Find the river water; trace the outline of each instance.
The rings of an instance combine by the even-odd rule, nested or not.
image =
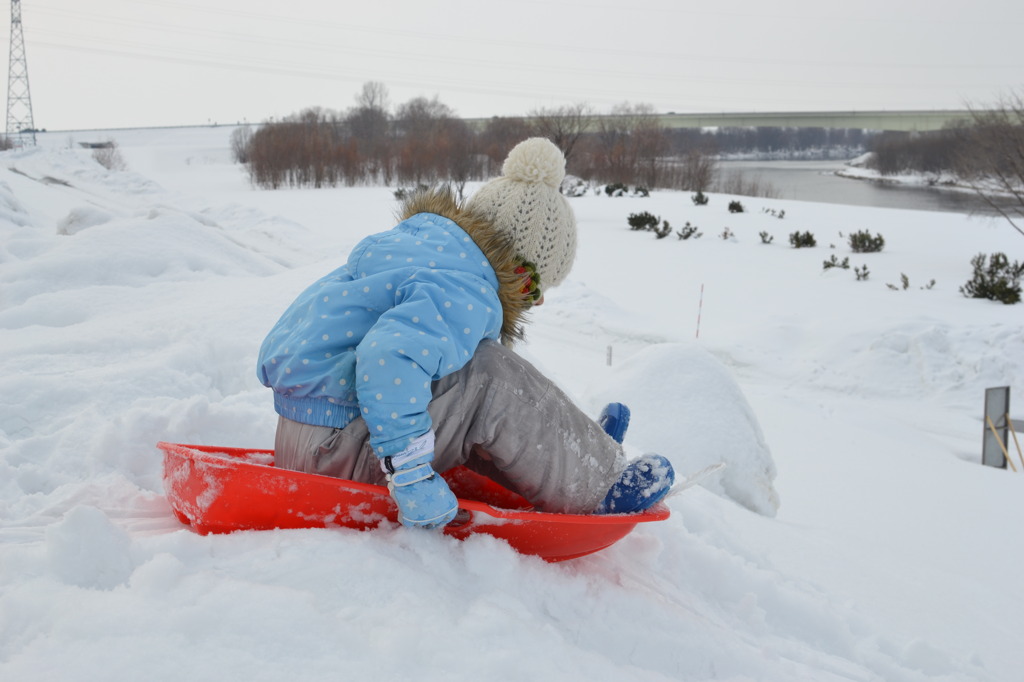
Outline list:
[[[739,171],[747,181],[756,180],[774,189],[778,198],[850,205],[951,212],[993,214],[994,210],[976,195],[968,191],[904,185],[868,180],[852,179],[835,175],[835,171],[844,169],[843,161],[719,161],[720,174],[726,176]]]

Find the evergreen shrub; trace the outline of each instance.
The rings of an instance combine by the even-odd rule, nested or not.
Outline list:
[[[660,218],[646,211],[628,215],[627,221],[631,229],[636,231],[653,230],[657,227],[660,222]]]
[[[1015,304],[1021,301],[1021,278],[1024,273],[1024,264],[1015,261],[1011,264],[1004,253],[994,253],[989,256],[987,266],[985,254],[979,254],[971,260],[974,269],[973,276],[960,290],[963,295],[970,298],[979,298],[999,301],[1005,304]]]
[[[876,234],[873,238],[868,231],[859,231],[849,235],[848,242],[851,249],[856,253],[860,253],[879,252],[883,250],[885,242],[881,234]]]
[[[797,232],[791,233],[789,238],[791,245],[795,248],[816,247],[816,241],[813,234],[808,231],[803,233]]]

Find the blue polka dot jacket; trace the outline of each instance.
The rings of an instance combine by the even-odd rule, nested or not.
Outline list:
[[[365,238],[354,248],[345,264],[312,284],[292,303],[266,337],[260,349],[257,372],[262,383],[274,390],[274,406],[279,415],[302,423],[341,428],[361,415],[369,427],[371,444],[379,457],[395,455],[432,427],[428,410],[432,382],[465,366],[482,339],[501,339],[507,346],[522,338],[525,314],[533,302],[522,293],[523,278],[514,271],[520,264],[509,239],[482,217],[459,205],[446,190],[416,196],[403,206],[400,223],[391,230]]]

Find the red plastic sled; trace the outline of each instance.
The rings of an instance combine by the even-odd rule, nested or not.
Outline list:
[[[397,509],[385,487],[336,478],[274,468],[274,451],[162,443],[157,446],[164,451],[164,480],[167,497],[177,517],[200,534],[283,528],[343,527],[366,530],[386,522],[397,523]],[[671,512],[662,504],[642,513],[614,515],[582,515],[535,512],[525,499],[494,482],[461,466],[443,474],[459,500],[460,514],[443,531],[457,540],[481,532],[504,540],[520,553],[539,556],[553,562],[575,558],[604,549],[630,533],[638,523],[665,520]]]

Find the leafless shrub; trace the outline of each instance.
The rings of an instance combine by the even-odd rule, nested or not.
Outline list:
[[[659,174],[661,185],[666,188],[703,193],[710,190],[718,170],[718,165],[714,157],[699,150],[693,149],[681,156],[661,160],[662,168]]]
[[[112,171],[121,171],[126,170],[127,165],[121,153],[117,143],[113,138],[109,140],[93,149],[92,158],[105,168]]]
[[[748,176],[741,171],[732,171],[719,177],[714,186],[714,191],[725,194],[766,198],[780,198],[781,194],[775,186],[758,175]]]
[[[400,105],[389,114],[387,90],[380,83],[367,83],[356,100],[356,106],[342,114],[313,108],[279,121],[265,122],[246,139],[238,132],[236,157],[244,155],[253,184],[264,188],[376,183],[416,186],[449,182],[460,195],[468,181],[496,176],[510,148],[528,136],[544,136],[556,143],[567,157],[567,171],[586,185],[618,184],[648,188],[669,188],[695,192],[711,192],[717,178],[716,135],[701,131],[668,131],[651,105],[622,103],[605,115],[598,115],[586,104],[535,110],[528,117],[492,118],[477,129],[455,115],[454,111],[436,98],[418,97]],[[739,176],[719,181],[724,191],[739,195],[778,197],[778,190],[757,178],[752,180]],[[755,130],[754,142],[773,145],[777,130]],[[827,131],[813,131],[802,141],[808,145],[830,139]]]
[[[537,133],[529,119],[514,117],[493,117],[487,121],[477,137],[477,150],[484,158],[485,167],[483,171],[485,177],[496,175],[500,172],[502,164],[508,153],[517,143]]]
[[[281,121],[264,123],[251,137],[245,148],[250,179],[254,185],[265,188],[296,187],[323,187],[392,181],[415,186],[451,182],[460,195],[468,180],[482,178],[487,165],[478,151],[475,131],[464,121],[456,117],[454,111],[436,98],[417,97],[399,106],[393,118],[383,109],[387,92],[373,83],[365,85],[355,108],[345,115],[318,108],[308,109]]]
[[[320,109],[308,109],[281,122],[264,123],[253,135],[248,148],[248,168],[251,181],[257,186],[274,189],[286,186],[300,187],[304,186],[321,187],[334,186],[352,180],[345,175],[345,156],[348,151],[340,136],[340,122],[337,115]]]
[[[233,159],[238,163],[248,163],[249,147],[253,134],[249,125],[237,127],[230,136],[230,142]]]

